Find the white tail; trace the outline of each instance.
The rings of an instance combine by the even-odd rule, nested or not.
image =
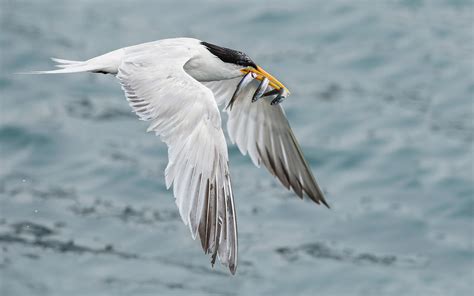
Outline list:
[[[24,72],[19,74],[64,74],[73,73],[88,72],[110,74],[115,74],[118,72],[118,68],[121,62],[123,55],[123,49],[119,49],[94,58],[90,59],[86,61],[78,61],[68,60],[56,58],[51,58],[54,62],[58,63],[55,66],[60,69],[44,71],[38,71]]]
[[[64,74],[69,73],[88,72],[92,72],[98,68],[87,64],[87,61],[72,61],[54,58],[50,58],[54,61],[59,63],[55,66],[62,69],[43,71],[38,71],[24,72],[19,74]]]

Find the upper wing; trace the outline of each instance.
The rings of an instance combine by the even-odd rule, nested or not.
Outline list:
[[[126,54],[117,74],[128,100],[135,113],[143,120],[152,121],[147,131],[154,131],[168,146],[169,162],[165,172],[166,182],[168,189],[173,183],[173,191],[180,214],[185,224],[189,226],[194,239],[198,232],[205,253],[212,253],[212,264],[217,256],[234,274],[237,262],[237,233],[235,209],[228,165],[227,145],[221,126],[220,115],[212,92],[190,76],[184,71],[183,66],[191,57],[191,53],[186,49],[179,53],[179,48],[160,51],[158,47],[150,50],[131,51]]]
[[[317,183],[306,161],[299,145],[292,131],[283,109],[280,104],[270,105],[271,99],[263,98],[254,103],[250,101],[259,84],[259,81],[255,81],[242,91],[235,101],[231,110],[227,109],[229,116],[227,124],[228,132],[232,142],[236,144],[243,155],[248,153],[254,164],[258,167],[263,163],[270,173],[278,178],[285,187],[292,190],[302,198],[304,192],[314,201],[319,204],[320,202],[329,207],[320,188]],[[206,86],[213,90],[218,102],[227,104],[240,79],[234,79],[226,81],[205,83]]]

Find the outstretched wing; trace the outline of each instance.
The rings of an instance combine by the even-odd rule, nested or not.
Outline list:
[[[317,183],[287,120],[283,109],[280,104],[274,105],[270,104],[272,98],[263,98],[252,104],[252,97],[259,85],[259,81],[253,81],[237,97],[231,109],[227,109],[229,117],[227,124],[228,133],[232,142],[237,145],[242,154],[248,154],[258,168],[262,163],[272,175],[276,176],[285,187],[294,191],[302,199],[304,193],[315,202],[319,204],[320,202],[329,207],[320,188]],[[226,107],[240,79],[234,79],[226,81],[203,83],[208,87],[213,90],[218,102]]]
[[[237,261],[237,227],[232,188],[228,165],[227,145],[221,126],[220,114],[212,92],[185,72],[183,66],[193,55],[186,47],[182,49],[175,47],[170,52],[169,48],[152,47],[144,50],[134,50],[126,53],[118,71],[117,77],[133,110],[141,119],[152,122],[147,131],[154,131],[168,146],[169,162],[165,172],[166,184],[168,188],[173,184],[173,191],[182,220],[189,227],[194,239],[199,234],[204,252],[212,254],[213,265],[217,256],[223,264],[228,265],[231,272],[235,273]]]

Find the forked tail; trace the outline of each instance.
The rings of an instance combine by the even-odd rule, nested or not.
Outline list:
[[[23,72],[18,74],[63,74],[70,73],[89,72],[93,72],[97,70],[97,66],[90,65],[87,61],[76,61],[60,59],[55,58],[51,58],[54,62],[58,63],[55,66],[61,69],[42,71],[37,71]]]
[[[60,69],[53,70],[43,71],[38,71],[24,72],[19,74],[64,74],[73,73],[88,72],[97,73],[112,74],[116,74],[117,72],[123,56],[123,51],[120,49],[105,54],[85,61],[80,61],[68,60],[56,58],[50,58],[57,63],[55,66]]]

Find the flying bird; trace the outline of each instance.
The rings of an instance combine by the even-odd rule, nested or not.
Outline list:
[[[238,246],[236,214],[230,173],[226,140],[223,132],[219,107],[228,113],[227,129],[230,140],[237,145],[242,154],[248,154],[257,168],[262,165],[288,189],[293,190],[301,199],[305,195],[318,204],[328,205],[306,161],[288,122],[283,109],[279,103],[289,95],[288,89],[279,81],[260,67],[245,53],[191,38],[172,38],[121,48],[85,61],[75,61],[52,58],[60,69],[48,71],[36,71],[29,74],[56,74],[86,72],[116,75],[131,107],[141,120],[150,122],[147,131],[156,133],[168,147],[169,162],[165,170],[166,185],[168,189],[172,186],[175,199],[182,220],[190,229],[193,239],[199,236],[204,253],[211,254],[211,264],[215,263],[217,257],[234,275],[237,266]]]

